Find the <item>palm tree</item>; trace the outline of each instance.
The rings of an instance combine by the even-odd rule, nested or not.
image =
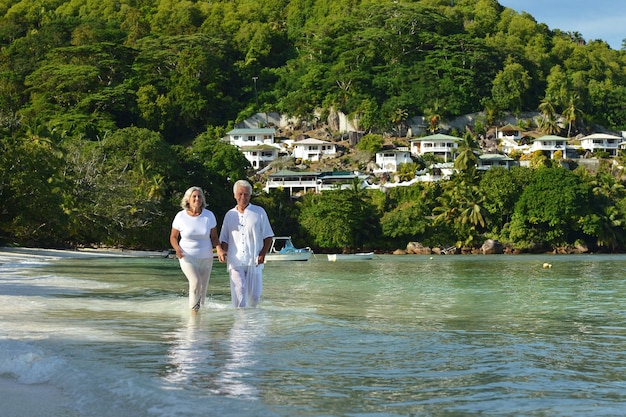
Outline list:
[[[436,99],[431,107],[424,110],[425,116],[428,121],[430,133],[434,134],[439,128],[439,123],[441,119],[440,110],[441,106],[438,99]]]
[[[454,162],[454,166],[460,173],[464,173],[470,177],[473,177],[475,172],[476,167],[478,164],[478,158],[475,152],[475,150],[477,147],[475,142],[470,136],[466,136],[460,144],[458,148],[458,154]]]
[[[400,164],[396,173],[396,174],[401,182],[408,181],[412,180],[415,176],[415,172],[417,171],[418,167],[417,163],[412,162],[410,163],[406,163]]]
[[[568,123],[568,131],[567,136],[569,139],[571,132],[572,125],[577,121],[579,115],[582,115],[582,111],[576,106],[577,99],[577,95],[573,95],[569,97],[569,102],[568,107],[563,110],[563,115]]]
[[[557,123],[556,116],[556,112],[552,100],[548,97],[543,99],[538,107],[542,115],[542,117],[539,122],[539,127],[544,133],[549,134],[554,134],[559,133],[560,129]]]
[[[408,112],[406,109],[402,109],[398,108],[392,113],[391,118],[392,123],[393,123],[397,126],[398,130],[398,137],[400,137],[402,132],[402,127],[404,123],[408,118]]]
[[[455,232],[461,244],[469,245],[479,237],[481,233],[479,226],[484,229],[487,223],[485,217],[486,211],[482,206],[484,199],[479,187],[473,183],[469,182],[463,176],[458,176],[447,182],[444,186],[444,192],[435,200],[439,205],[432,210],[436,216],[434,221],[450,226]]]
[[[554,116],[555,112],[554,105],[550,97],[545,97],[545,98],[541,100],[541,102],[538,107],[538,108],[544,117],[547,117]]]

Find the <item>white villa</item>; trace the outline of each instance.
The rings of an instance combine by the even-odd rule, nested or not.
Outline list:
[[[435,134],[428,136],[414,139],[410,139],[410,151],[412,155],[421,156],[427,154],[432,154],[443,158],[445,162],[454,159],[454,155],[458,146],[463,139],[443,134]]]
[[[508,124],[496,130],[496,137],[499,141],[498,145],[498,149],[502,152],[506,154],[516,151],[520,151],[523,153],[528,153],[530,149],[530,145],[519,145],[522,138],[522,132],[521,128],[515,126],[510,124]]]
[[[493,167],[503,167],[508,169],[512,168],[510,167],[517,164],[514,159],[505,155],[499,154],[483,154],[478,156],[478,160],[477,169],[482,171],[487,170]]]
[[[278,158],[279,153],[279,149],[275,146],[268,145],[262,144],[263,145],[249,146],[243,146],[239,148],[246,158],[250,163],[253,168],[258,169],[263,168],[268,165],[273,161]]]
[[[272,189],[282,188],[289,190],[289,194],[292,195],[300,193],[317,192],[317,179],[320,173],[319,172],[303,171],[297,171],[285,170],[283,169],[268,176],[264,189],[267,193]]]
[[[408,148],[402,146],[402,148],[386,150],[382,150],[376,153],[375,158],[376,167],[373,171],[374,174],[389,173],[397,172],[400,164],[409,163],[413,162]]]
[[[293,156],[303,160],[314,161],[318,161],[327,156],[334,156],[336,153],[336,147],[334,143],[312,138],[307,138],[293,143]]]
[[[518,127],[511,124],[508,124],[496,130],[497,133],[496,136],[497,139],[505,139],[519,141],[522,137],[522,129]]]
[[[596,133],[583,137],[581,140],[581,147],[584,149],[592,152],[601,151],[607,152],[611,156],[617,156],[618,151],[620,148],[620,144],[625,140],[621,137],[603,133]]]
[[[275,137],[275,129],[271,128],[238,128],[227,132],[228,138],[228,142],[233,145],[240,147],[266,144],[267,145],[274,145]]]
[[[554,159],[554,155],[557,151],[561,151],[564,157],[566,157],[567,149],[567,145],[568,139],[566,138],[554,135],[547,135],[538,138],[534,140],[529,150],[530,153],[538,151],[549,153],[550,159]]]
[[[225,140],[232,145],[237,146],[249,162],[253,168],[258,169],[262,168],[266,166],[278,157],[279,153],[282,149],[280,144],[275,143],[275,129],[271,128],[237,128],[228,132]]]
[[[324,172],[318,172],[281,170],[277,172],[269,175],[264,189],[267,193],[272,189],[282,188],[289,190],[290,195],[295,195],[310,192],[314,192],[318,193],[323,191],[341,189],[348,189],[352,187],[355,179],[359,179],[361,189],[369,186],[366,180],[369,176],[355,172],[346,172],[342,171]]]
[[[422,182],[434,182],[439,181],[445,179],[449,179],[456,171],[453,162],[447,162],[445,163],[438,163],[430,165],[428,168],[416,172],[415,180]]]

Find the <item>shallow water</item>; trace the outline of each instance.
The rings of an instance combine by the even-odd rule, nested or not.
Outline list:
[[[158,258],[57,259],[50,262],[6,263],[0,266],[0,375],[10,375],[25,384],[48,383],[62,389],[72,410],[82,416],[184,416],[195,414],[214,416],[456,416],[476,415],[545,416],[623,416],[626,400],[626,256],[376,256],[373,261],[329,262],[320,254],[308,262],[272,263],[265,267],[263,300],[259,309],[232,309],[225,265],[215,264],[207,304],[196,317],[187,313],[186,282],[175,260]],[[553,265],[550,269],[541,268],[544,261]]]

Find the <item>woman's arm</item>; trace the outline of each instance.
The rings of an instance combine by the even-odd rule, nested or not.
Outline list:
[[[176,257],[179,259],[183,257],[184,256],[181,248],[179,244],[179,239],[180,233],[178,229],[172,228],[171,230],[170,237],[170,241],[171,245],[175,251],[176,253]]]

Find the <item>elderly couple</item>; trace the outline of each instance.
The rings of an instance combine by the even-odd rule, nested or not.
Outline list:
[[[170,237],[170,242],[176,253],[181,269],[189,283],[189,306],[195,314],[204,303],[213,263],[213,247],[217,248],[217,255],[220,262],[226,262],[230,278],[232,302],[234,307],[256,306],[260,300],[262,288],[262,271],[265,260],[265,256],[271,245],[273,232],[265,210],[261,207],[250,203],[252,188],[251,184],[243,179],[234,184],[233,189],[236,206],[226,213],[220,233],[218,237],[216,216],[206,208],[206,200],[200,187],[191,187],[185,193],[181,202],[182,210],[174,217]]]

